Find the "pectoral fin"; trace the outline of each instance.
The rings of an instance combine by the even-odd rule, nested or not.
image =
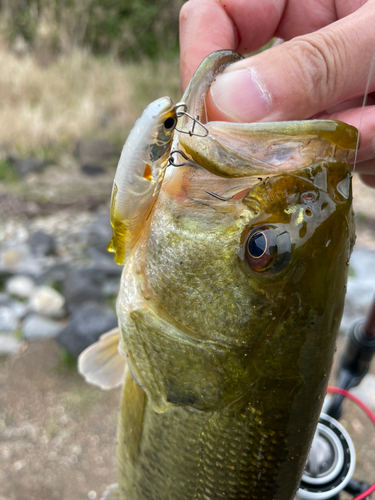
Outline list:
[[[119,492],[118,484],[116,483],[114,483],[107,487],[104,493],[101,498],[101,500],[118,500],[120,499]]]
[[[97,386],[104,390],[109,390],[118,387],[123,383],[126,364],[125,358],[118,352],[119,334],[119,328],[115,328],[101,336],[98,341],[90,346],[79,356],[78,363],[78,369],[80,374],[84,376],[85,380],[89,383]]]

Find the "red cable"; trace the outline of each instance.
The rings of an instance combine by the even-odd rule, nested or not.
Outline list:
[[[358,405],[369,417],[375,426],[375,415],[370,408],[357,397],[348,391],[337,387],[330,386],[327,388],[327,392],[339,394],[350,399]],[[352,500],[363,500],[372,493],[375,489],[375,483],[364,492],[357,496]]]

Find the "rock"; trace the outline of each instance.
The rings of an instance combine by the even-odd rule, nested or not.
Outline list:
[[[103,273],[97,272],[97,270],[88,268],[86,269],[73,269],[73,268],[68,271],[67,277],[64,283],[64,294],[67,306],[69,312],[71,312],[85,302],[92,301],[101,302],[103,298],[101,288],[103,280]]]
[[[0,307],[5,306],[13,311],[17,319],[21,319],[26,315],[28,308],[25,303],[14,299],[3,293],[0,293]]]
[[[13,355],[17,353],[20,350],[22,343],[11,335],[8,335],[0,334],[0,356]]]
[[[67,276],[69,269],[69,264],[55,264],[50,267],[40,274],[36,280],[38,284],[49,284],[54,283],[62,285]]]
[[[32,314],[27,317],[24,322],[23,327],[23,335],[26,340],[30,341],[38,339],[43,339],[56,337],[63,328],[64,326],[60,323],[43,317],[36,314]]]
[[[100,216],[95,220],[84,230],[82,234],[82,238],[87,247],[94,249],[101,253],[112,260],[113,260],[113,254],[111,254],[107,251],[107,247],[112,237],[112,231],[110,222],[110,218],[107,216]]]
[[[83,173],[89,176],[93,176],[102,175],[105,173],[105,169],[102,166],[94,164],[83,164],[81,168],[82,173]]]
[[[6,286],[6,290],[8,294],[23,299],[29,298],[33,291],[35,287],[35,283],[30,277],[22,275],[17,275],[12,277],[7,281]]]
[[[98,340],[99,336],[117,326],[117,318],[114,313],[104,306],[96,303],[88,303],[73,312],[71,323],[67,327],[62,330],[58,337],[58,343],[62,346],[71,354],[76,357],[91,344]]]
[[[7,305],[14,313],[16,315],[17,319],[23,319],[26,315],[28,311],[28,308],[26,304],[22,302],[15,300],[10,300]]]
[[[24,214],[27,210],[27,204],[21,200],[13,194],[9,192],[2,192],[0,195],[0,213],[3,217],[7,216],[8,217],[14,218],[15,215]]]
[[[8,295],[4,293],[1,293],[0,291],[0,306],[5,305],[7,305],[9,301],[10,300]]]
[[[44,167],[45,163],[44,161],[37,158],[30,157],[28,158],[18,158],[14,155],[12,155],[7,158],[10,163],[12,163],[19,177],[23,178],[32,173],[38,172]]]
[[[30,309],[35,312],[44,316],[52,318],[61,318],[65,316],[65,310],[64,308],[65,300],[63,296],[53,288],[46,286],[40,286],[35,289],[30,298]]]
[[[116,164],[120,155],[120,149],[115,145],[105,140],[89,140],[81,139],[77,141],[76,152],[80,165],[93,165],[100,166],[110,164]]]
[[[41,262],[34,256],[31,253],[30,247],[25,244],[19,244],[17,245],[4,245],[0,252],[0,275],[4,271],[10,274],[25,274],[33,276],[39,275],[41,271]]]
[[[28,245],[29,245],[33,254],[38,256],[42,256],[51,255],[56,253],[56,240],[52,235],[48,234],[43,231],[37,231],[31,235],[28,241]]]
[[[13,332],[17,329],[18,325],[18,319],[17,315],[14,310],[13,310],[8,306],[0,306],[0,332]]]
[[[102,289],[103,293],[106,297],[110,297],[117,296],[119,292],[120,284],[120,277],[117,278],[107,279]]]

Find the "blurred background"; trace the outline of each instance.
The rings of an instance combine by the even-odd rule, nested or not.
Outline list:
[[[105,250],[111,236],[109,221],[109,201],[116,164],[123,144],[135,121],[150,101],[168,94],[176,103],[180,97],[178,50],[178,14],[183,1],[149,0],[0,0],[0,500],[60,500],[99,499],[106,486],[116,481],[115,432],[120,389],[107,393],[87,385],[76,372],[76,358],[83,349],[116,324],[115,305],[121,270]],[[353,320],[363,316],[369,308],[375,289],[375,193],[354,179],[354,189],[358,239],[350,270],[348,296],[339,347],[343,345],[344,333]],[[355,442],[363,479],[375,479],[375,437],[365,418],[348,403],[346,424]],[[375,378],[373,374],[365,378],[367,386],[358,389],[361,396],[375,409]]]

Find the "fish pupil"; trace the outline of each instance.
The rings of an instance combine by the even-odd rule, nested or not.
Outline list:
[[[267,240],[263,232],[257,232],[250,238],[248,246],[249,251],[250,255],[254,258],[259,258],[265,253],[267,246]]]
[[[168,130],[172,129],[175,125],[175,119],[172,117],[170,117],[166,119],[164,123],[164,127],[167,131]]]

